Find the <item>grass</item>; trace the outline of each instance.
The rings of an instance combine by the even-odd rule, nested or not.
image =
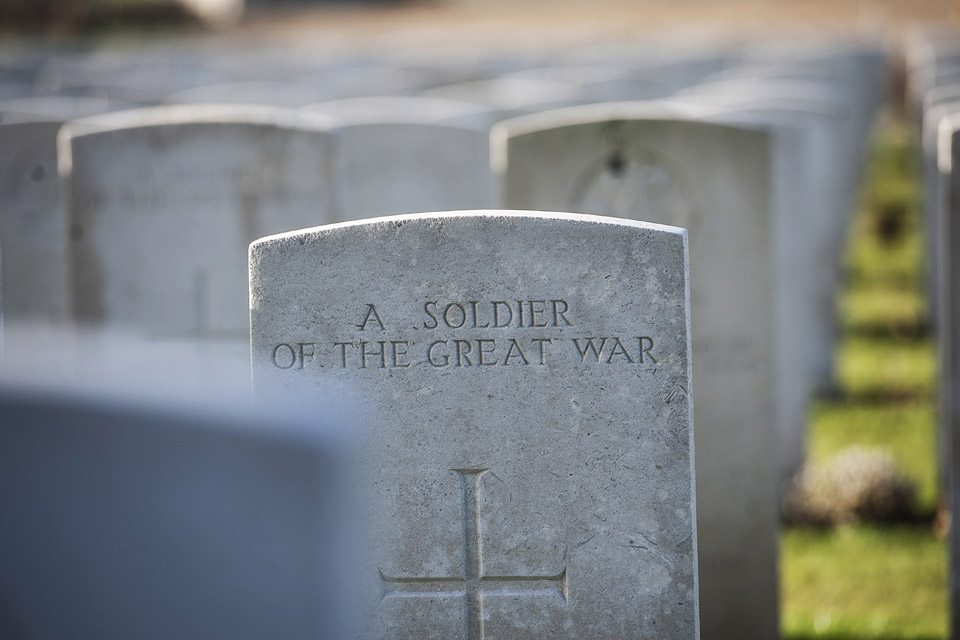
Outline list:
[[[793,529],[784,533],[782,580],[784,601],[783,626],[789,638],[933,639],[945,638],[947,633],[946,572],[945,546],[925,527],[900,525],[895,527],[845,527],[829,530]]]
[[[919,523],[892,526],[862,525],[828,529],[792,528],[784,530],[781,541],[782,629],[787,640],[944,640],[948,633],[946,543],[935,535],[932,522],[939,498],[937,454],[935,344],[927,331],[924,248],[917,172],[908,129],[901,123],[889,123],[879,132],[867,172],[861,206],[851,225],[843,287],[838,296],[838,322],[841,332],[836,355],[836,392],[814,402],[810,410],[807,448],[808,460],[816,463],[851,445],[877,446],[892,453],[901,472],[917,483]]]
[[[932,340],[905,340],[897,338],[864,338],[853,336],[845,339],[838,345],[836,363],[837,380],[843,395],[847,397],[861,398],[866,402],[887,402],[931,396],[934,392],[936,381],[936,355]]]

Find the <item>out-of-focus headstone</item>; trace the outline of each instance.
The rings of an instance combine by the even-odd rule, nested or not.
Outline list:
[[[38,75],[35,84],[35,94],[99,97],[115,101],[147,105],[160,103],[171,93],[223,81],[227,78],[205,65],[202,54],[188,51],[179,56],[174,56],[165,51],[147,49],[137,52],[112,51],[86,57],[60,57],[52,59]]]
[[[332,128],[332,178],[333,216],[339,221],[360,219],[388,215],[430,211],[491,208],[493,201],[493,184],[489,158],[489,137],[487,128],[448,125],[431,122],[428,113],[427,118],[420,120],[387,118],[380,121],[346,121]]]
[[[248,328],[246,248],[251,241],[266,234],[311,226],[331,220],[329,120],[319,115],[255,107],[189,106],[136,110],[73,121],[60,132],[60,173],[68,180],[74,305],[77,318],[88,323],[135,327],[151,332],[242,337]]]
[[[697,638],[696,551],[692,497],[693,476],[686,239],[682,230],[630,221],[564,214],[487,211],[401,216],[325,227],[263,239],[251,246],[252,360],[256,393],[269,400],[313,395],[318,382],[334,381],[341,390],[365,399],[359,413],[376,426],[367,463],[378,525],[364,572],[367,589],[360,599],[369,624],[363,638]]]
[[[294,108],[302,107],[328,99],[330,94],[328,89],[304,84],[284,82],[235,82],[197,87],[172,94],[167,97],[166,102],[172,104],[247,104]]]
[[[960,297],[956,289],[960,276],[960,225],[957,220],[960,210],[960,116],[956,113],[943,119],[940,126],[938,160],[944,183],[941,190],[943,211],[936,219],[939,225],[936,236],[940,241],[942,271],[940,275],[938,338],[940,395],[940,445],[949,453],[940,457],[950,513],[956,518],[960,511],[960,391],[960,332],[957,328],[960,317]],[[950,535],[950,625],[954,638],[960,626],[960,529],[952,525]]]
[[[372,96],[328,101],[305,107],[308,111],[325,114],[344,124],[372,123],[393,121],[398,122],[441,123],[472,125],[476,128],[487,129],[492,125],[490,109],[482,105],[455,100],[451,100],[421,96]]]
[[[6,638],[57,639],[196,638],[225,639],[279,637],[294,639],[349,637],[351,588],[348,545],[361,530],[348,507],[353,501],[348,467],[353,454],[348,423],[315,410],[308,421],[274,406],[268,412],[234,401],[231,410],[217,402],[173,401],[169,398],[121,398],[107,393],[50,391],[6,384],[0,390],[0,554],[0,591],[4,592],[0,636]]]
[[[777,417],[775,406],[776,381],[773,237],[772,149],[769,133],[717,124],[651,116],[649,106],[624,103],[561,110],[499,123],[492,133],[494,167],[500,179],[501,205],[512,208],[573,211],[670,224],[689,229],[691,247],[693,340],[697,460],[697,499],[702,633],[705,638],[769,638],[778,636],[777,561],[778,488],[775,474]]]

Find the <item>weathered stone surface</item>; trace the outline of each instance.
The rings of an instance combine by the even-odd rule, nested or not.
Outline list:
[[[776,379],[772,244],[773,221],[771,140],[767,132],[709,123],[657,118],[649,106],[626,103],[564,110],[500,123],[493,131],[493,160],[501,180],[501,205],[515,208],[561,209],[670,224],[690,229],[693,348],[696,383],[697,506],[700,537],[700,581],[702,629],[704,638],[772,638],[778,634],[776,431]]]
[[[250,250],[253,376],[257,394],[274,399],[316,395],[319,383],[335,383],[342,394],[362,399],[360,417],[377,428],[366,466],[377,538],[360,570],[368,588],[361,600],[370,620],[365,638],[697,638],[696,541],[693,518],[686,236],[681,230],[631,221],[565,214],[492,211],[402,216],[328,226],[261,239]]]
[[[257,237],[330,221],[329,152],[328,120],[321,116],[270,109],[193,106],[136,110],[75,121],[61,130],[61,173],[68,179],[75,309],[80,320],[160,331],[197,334],[245,333],[248,326],[246,247]]]
[[[814,392],[831,378],[835,345],[835,288],[840,274],[836,219],[841,216],[843,196],[847,189],[839,179],[836,163],[830,161],[835,142],[833,134],[838,112],[828,104],[760,98],[751,99],[746,95],[733,104],[715,104],[708,98],[702,98],[703,112],[695,118],[716,122],[758,127],[770,131],[773,139],[773,250],[775,278],[778,434],[777,438],[779,478],[783,481],[791,477],[803,462],[806,438],[807,406]]]
[[[69,318],[71,305],[66,213],[57,172],[57,134],[64,121],[104,113],[122,106],[104,99],[68,97],[44,97],[0,102],[0,240],[6,248],[3,258],[7,279],[4,284],[8,314],[11,318],[61,322]]]

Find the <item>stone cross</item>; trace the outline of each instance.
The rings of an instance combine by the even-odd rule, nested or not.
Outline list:
[[[488,469],[452,469],[460,478],[463,557],[462,575],[458,577],[393,577],[380,574],[386,586],[385,597],[433,597],[451,595],[465,597],[464,628],[464,640],[484,640],[483,609],[483,595],[487,592],[495,591],[501,594],[520,597],[539,596],[559,596],[565,603],[567,589],[565,568],[555,575],[546,576],[528,575],[493,576],[484,574],[481,530],[477,510],[477,496],[480,478]]]

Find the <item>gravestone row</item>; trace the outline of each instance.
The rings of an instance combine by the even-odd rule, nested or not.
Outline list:
[[[355,98],[293,111],[263,107],[168,106],[54,120],[41,134],[49,152],[39,161],[12,153],[14,192],[26,194],[51,177],[47,203],[22,205],[19,226],[47,224],[34,235],[62,250],[49,259],[50,308],[21,313],[136,328],[164,338],[240,339],[250,326],[255,387],[263,396],[308,396],[330,380],[361,401],[360,416],[375,426],[369,491],[380,525],[360,591],[370,637],[543,637],[695,636],[700,614],[705,636],[775,637],[778,629],[776,559],[777,485],[801,460],[805,403],[816,386],[830,380],[831,295],[843,233],[875,104],[826,65],[811,64],[759,82],[720,77],[669,102],[573,108],[509,121],[490,127],[509,115],[598,99],[663,98],[718,71],[726,64],[693,60],[687,81],[678,62],[667,75],[594,62],[509,70],[422,90],[429,98]],[[245,248],[258,237],[331,222],[426,210],[498,207],[601,214],[688,228],[693,276],[687,283],[686,235],[656,225],[560,214],[487,213],[406,217],[330,226],[261,240],[251,249],[249,299]],[[295,93],[309,69],[293,78],[242,84],[248,102],[262,88],[288,104],[310,104]],[[695,520],[692,437],[700,443]],[[696,436],[692,430],[690,364],[696,376]],[[65,189],[58,188],[43,163],[58,165]],[[216,83],[181,88],[195,97]],[[32,356],[18,344],[15,367]],[[59,128],[58,157],[49,150]]]

